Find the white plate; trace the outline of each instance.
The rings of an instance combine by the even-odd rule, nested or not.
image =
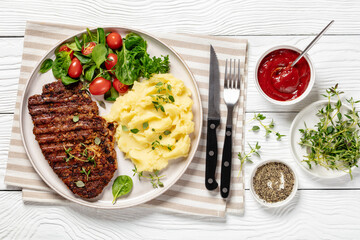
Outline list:
[[[322,178],[335,178],[343,176],[349,174],[343,171],[327,169],[321,166],[313,164],[311,170],[308,166],[306,162],[302,162],[304,158],[303,156],[307,155],[307,150],[299,145],[300,140],[302,136],[298,129],[305,129],[304,122],[310,128],[315,126],[319,121],[319,117],[316,116],[316,114],[321,108],[325,107],[328,101],[326,100],[321,100],[316,102],[315,102],[303,109],[294,119],[290,128],[290,139],[291,151],[293,156],[298,164],[304,169],[311,174],[317,177]],[[351,108],[346,105],[342,105],[342,114]],[[333,104],[337,102],[332,101]]]
[[[159,196],[172,186],[184,173],[194,156],[198,146],[201,134],[202,124],[202,108],[199,90],[193,76],[188,67],[185,63],[175,51],[160,40],[155,37],[141,31],[127,28],[111,27],[106,27],[104,32],[115,31],[119,33],[124,37],[128,32],[135,32],[142,36],[148,43],[148,51],[151,56],[169,55],[169,59],[171,64],[170,71],[174,76],[184,81],[185,85],[190,89],[192,93],[195,130],[191,135],[191,148],[187,158],[172,160],[167,168],[161,172],[167,177],[163,181],[165,187],[156,189],[152,187],[151,183],[146,180],[139,181],[137,176],[132,176],[133,165],[130,160],[124,158],[124,156],[116,146],[118,162],[118,170],[116,171],[112,180],[104,189],[102,194],[93,200],[85,200],[73,194],[62,181],[53,171],[44,157],[33,133],[33,125],[31,117],[28,111],[27,102],[29,97],[35,94],[40,94],[44,84],[56,81],[51,70],[44,74],[39,73],[40,66],[43,61],[48,58],[55,59],[54,50],[64,42],[72,41],[75,36],[69,38],[60,42],[51,49],[41,60],[30,76],[29,80],[26,86],[20,108],[20,125],[23,143],[26,151],[33,166],[42,179],[55,191],[65,198],[74,202],[91,207],[111,209],[124,208],[144,203]],[[128,175],[132,177],[134,184],[133,188],[130,194],[125,197],[118,199],[115,205],[111,204],[113,198],[111,190],[113,180],[119,175]],[[111,103],[107,103],[106,110],[99,107],[100,115],[104,115],[110,111]],[[75,35],[79,38],[85,31]],[[91,29],[91,31],[96,31],[96,29]]]

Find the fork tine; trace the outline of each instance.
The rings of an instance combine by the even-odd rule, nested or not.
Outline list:
[[[228,59],[226,59],[225,69],[224,82],[224,89],[227,88],[227,80],[228,76],[227,73],[228,63]]]
[[[234,69],[232,67],[232,59],[230,59],[230,65],[229,63],[230,67],[229,72],[228,84],[228,88],[232,88],[232,74],[234,73],[232,73]]]
[[[238,70],[237,85],[237,89],[240,89],[240,82],[241,76],[240,69],[241,71],[240,64],[240,59],[238,59]]]
[[[234,66],[234,72],[232,80],[232,88],[235,89],[236,87],[236,59],[234,59],[233,68]]]

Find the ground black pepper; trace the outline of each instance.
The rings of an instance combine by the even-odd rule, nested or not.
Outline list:
[[[258,168],[253,178],[253,187],[256,193],[259,197],[267,202],[272,203],[279,202],[285,200],[292,192],[295,180],[293,172],[289,167],[282,163],[278,162],[269,162]]]

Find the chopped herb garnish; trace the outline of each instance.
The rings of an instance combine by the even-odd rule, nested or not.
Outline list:
[[[94,140],[94,142],[96,145],[100,145],[101,141],[102,140],[98,137],[97,136]]]
[[[172,131],[166,130],[164,131],[164,135],[169,135],[171,132]]]
[[[149,125],[148,122],[144,122],[143,124],[143,128],[144,130],[148,128]]]
[[[155,130],[156,129],[152,128],[152,131],[155,132]]]
[[[122,129],[125,133],[126,132],[130,130],[124,125],[122,125]]]
[[[84,187],[85,185],[83,181],[77,181],[76,183],[75,181],[76,186],[80,188]]]
[[[73,115],[73,122],[75,122],[75,123],[79,121],[79,115],[75,115],[74,117]]]
[[[85,147],[85,148],[82,153],[79,154],[87,159],[84,159],[77,157],[71,153],[72,149],[70,146],[67,150],[65,146],[63,146],[66,153],[67,157],[64,157],[64,160],[67,162],[69,162],[69,160],[73,159],[73,158],[80,161],[85,162],[93,162],[94,164],[94,166],[96,166],[95,157],[95,153],[89,149],[88,149],[84,143],[80,143],[81,146]],[[89,155],[89,152],[92,152],[93,154],[94,155]]]
[[[80,173],[84,173],[87,177],[87,182],[89,177],[91,170],[90,168],[87,172],[86,170],[83,166],[82,169],[80,172]]]
[[[131,129],[130,131],[135,134],[136,134],[140,131],[138,129],[134,128],[135,129]]]
[[[159,176],[159,170],[157,170],[153,171],[153,174],[151,174],[145,175],[143,171],[139,172],[137,169],[136,165],[134,165],[134,169],[132,171],[134,172],[133,176],[138,175],[139,180],[141,180],[142,177],[149,179],[150,179],[151,185],[152,183],[153,188],[164,187],[164,185],[161,181],[160,179],[164,178],[166,176],[164,175]]]
[[[159,139],[162,140],[162,135],[159,135]]]

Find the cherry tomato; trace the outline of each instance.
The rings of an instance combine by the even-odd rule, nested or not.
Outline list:
[[[129,86],[122,83],[116,78],[115,78],[113,82],[113,85],[116,91],[120,93],[126,93],[128,91],[129,87]]]
[[[93,49],[96,45],[96,43],[94,42],[90,42],[87,44],[86,45],[85,49],[83,45],[81,52],[83,53],[81,54],[87,55],[91,53],[92,53]]]
[[[116,32],[113,32],[109,34],[106,39],[107,43],[110,48],[115,50],[116,49],[120,48],[122,45],[123,44],[122,39],[120,34]]]
[[[102,95],[106,93],[106,92],[110,90],[111,86],[111,81],[107,80],[106,79],[102,77],[99,77],[95,79],[90,83],[89,89],[90,93],[94,95]]]
[[[105,62],[105,66],[107,70],[113,70],[113,68],[116,64],[118,60],[118,58],[116,54],[112,53],[111,53],[107,56],[107,60]]]
[[[59,48],[59,52],[65,51],[66,52],[72,52],[70,54],[70,58],[73,59],[73,52],[68,46],[64,45],[63,45]]]
[[[82,72],[82,67],[81,62],[77,59],[79,58],[74,57],[72,60],[68,70],[68,75],[72,78],[76,78],[80,77],[80,76]]]

